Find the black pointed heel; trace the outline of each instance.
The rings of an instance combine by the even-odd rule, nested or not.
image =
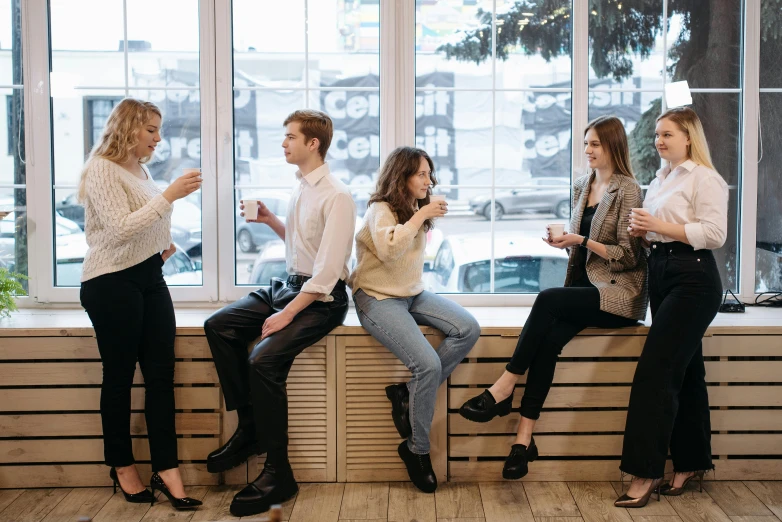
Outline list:
[[[513,393],[508,397],[498,403],[487,389],[483,393],[465,402],[460,408],[459,413],[462,417],[474,422],[484,423],[491,421],[494,417],[498,416],[502,417],[508,415],[512,410]]]
[[[110,470],[110,477],[113,482],[113,492],[116,493],[118,485],[122,492],[126,501],[132,503],[147,503],[154,500],[154,495],[148,490],[146,488],[142,491],[138,493],[132,494],[125,492],[119,481],[116,470],[113,466]]]
[[[156,499],[154,495],[155,490],[158,490],[166,496],[173,507],[177,510],[182,510],[193,509],[202,505],[202,501],[190,497],[178,498],[174,497],[158,473],[154,472],[150,480],[150,487],[152,490],[152,496],[151,505],[153,505]]]

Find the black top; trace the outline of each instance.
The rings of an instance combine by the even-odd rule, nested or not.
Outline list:
[[[590,287],[595,286],[589,281],[586,269],[587,249],[579,245],[575,247],[579,250],[576,252],[577,260],[574,270],[574,276],[572,280],[572,286],[583,287]],[[586,205],[580,224],[579,234],[584,237],[589,237],[593,218],[599,205],[599,203],[591,207]]]

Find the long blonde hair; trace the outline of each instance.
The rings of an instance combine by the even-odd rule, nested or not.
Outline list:
[[[155,115],[162,118],[161,111],[155,104],[131,98],[125,98],[116,105],[109,116],[101,136],[92,149],[81,175],[78,193],[79,201],[84,202],[86,198],[85,180],[87,171],[86,166],[93,158],[98,157],[120,164],[125,163],[129,158],[132,151],[139,143],[138,132]],[[151,155],[139,159],[139,163],[145,163],[151,159]]]
[[[626,133],[623,124],[618,118],[611,116],[602,116],[590,121],[584,131],[585,137],[589,129],[594,129],[598,136],[602,145],[610,154],[613,163],[617,173],[633,178],[635,177],[632,171],[631,163],[629,157],[629,148]]]
[[[667,119],[676,124],[682,132],[688,135],[690,142],[688,146],[688,154],[690,159],[699,164],[707,167],[713,170],[716,170],[713,165],[708,145],[703,128],[702,124],[696,112],[692,109],[688,107],[678,107],[669,109],[656,119],[656,123],[663,119]]]

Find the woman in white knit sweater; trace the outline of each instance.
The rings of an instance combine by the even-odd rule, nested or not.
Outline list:
[[[447,204],[443,201],[430,202],[430,189],[436,184],[432,161],[425,151],[409,147],[399,147],[390,154],[382,169],[377,184],[377,190],[370,199],[362,227],[356,235],[357,265],[348,282],[352,289],[359,320],[366,330],[400,359],[413,374],[408,383],[393,385],[386,388],[386,395],[392,403],[392,416],[397,430],[404,439],[397,450],[405,464],[412,482],[422,491],[433,492],[438,484],[431,466],[429,433],[433,417],[437,389],[469,352],[480,335],[480,328],[474,317],[457,304],[436,294],[424,290],[422,281],[426,232],[433,227],[433,219],[447,214]],[[446,337],[435,350],[429,343],[417,325],[431,326],[443,332]]]
[[[197,507],[200,501],[186,497],[178,467],[173,381],[175,320],[173,304],[161,270],[165,260],[176,251],[171,241],[170,224],[173,202],[197,190],[202,183],[198,172],[182,175],[162,193],[143,164],[150,159],[160,139],[161,112],[154,104],[125,98],[113,109],[100,139],[93,149],[82,173],[78,194],[85,210],[85,232],[89,248],[84,260],[80,298],[94,327],[103,367],[103,378],[100,403],[106,464],[111,467],[110,476],[129,502],[153,502],[156,488],[167,495],[176,509]],[[145,412],[152,466],[151,492],[144,487],[134,464],[130,431],[131,389],[137,361],[143,374],[146,395]]]

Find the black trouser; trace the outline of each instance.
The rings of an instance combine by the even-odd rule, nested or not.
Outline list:
[[[131,389],[137,360],[144,378],[145,394],[145,413],[153,472],[178,467],[177,444],[175,425],[174,375],[175,358],[174,349],[176,326],[173,303],[162,273],[163,260],[158,253],[139,264],[118,272],[102,275],[82,283],[80,293],[81,303],[88,313],[94,328],[103,368],[100,406],[103,432],[105,461],[108,466],[119,467],[128,466],[134,463],[130,433]]]
[[[653,321],[635,372],[627,415],[621,464],[622,471],[641,478],[658,478],[663,476],[669,445],[675,471],[680,472],[712,469],[710,416],[701,338],[716,315],[721,301],[722,284],[715,260],[710,250],[695,250],[683,243],[653,243],[649,260],[651,309]]]
[[[600,310],[600,295],[598,290],[591,285],[580,287],[565,287],[546,289],[537,296],[520,336],[514,353],[506,368],[509,372],[520,375],[529,370],[520,409],[521,416],[531,419],[537,420],[553,381],[555,369],[558,357],[565,345],[586,327],[616,328],[634,325],[637,321]]]
[[[331,294],[334,300],[328,303],[316,301],[300,312],[288,326],[257,343],[248,357],[248,344],[260,336],[264,321],[273,314],[280,311],[298,295],[302,286],[289,284],[280,280],[272,280],[272,287],[264,287],[221,309],[207,319],[204,326],[228,410],[234,410],[252,404],[257,435],[262,447],[267,450],[269,459],[287,458],[287,437],[288,416],[286,380],[295,357],[305,349],[321,339],[336,327],[342,324],[347,314],[348,304],[344,281],[339,281]]]

